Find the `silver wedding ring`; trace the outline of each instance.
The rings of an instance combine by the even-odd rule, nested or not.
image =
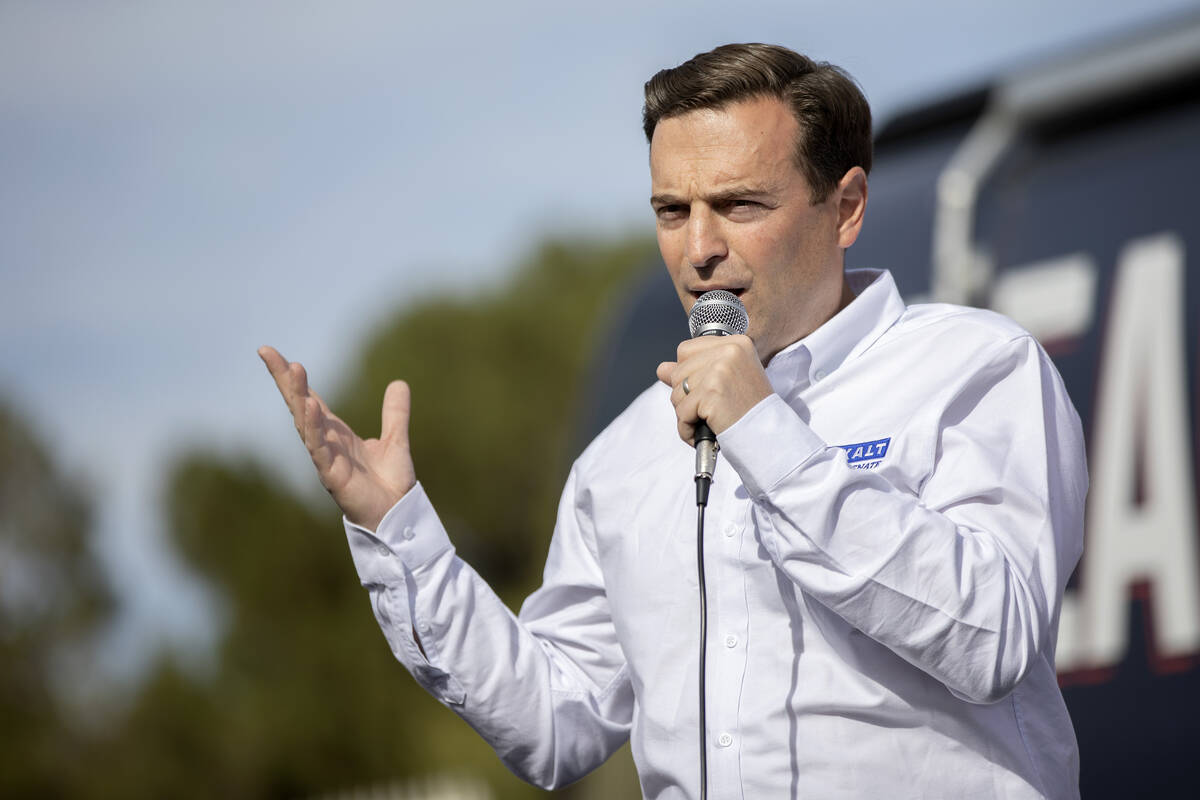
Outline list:
[[[684,392],[685,396],[690,394],[690,389],[687,377],[685,377],[682,383],[682,388]]]

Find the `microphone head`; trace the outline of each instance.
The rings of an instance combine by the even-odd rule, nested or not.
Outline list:
[[[726,290],[711,290],[701,295],[689,313],[689,326],[692,338],[707,335],[744,335],[748,329],[749,321],[745,307],[736,295]]]

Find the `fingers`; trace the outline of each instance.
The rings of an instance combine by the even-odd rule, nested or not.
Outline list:
[[[300,431],[303,440],[319,469],[323,466],[318,460],[318,456],[321,452],[324,441],[324,421],[319,401],[314,397],[310,396],[303,401],[303,425]]]
[[[349,519],[374,530],[386,512],[415,485],[415,477],[408,445],[408,430],[411,402],[408,385],[401,381],[392,382],[385,393],[382,415],[382,435],[380,439],[361,440],[328,406],[318,393],[310,389],[304,367],[300,363],[289,362],[274,348],[263,346],[258,352],[292,413],[296,428],[316,469],[320,482]]]
[[[304,386],[306,386],[306,374],[303,367],[297,362],[289,362],[276,350],[268,345],[258,348],[258,354],[265,364],[280,390],[286,399],[289,392],[293,391],[297,375],[301,378]]]
[[[271,374],[293,417],[294,426],[299,436],[311,452],[317,441],[310,438],[310,431],[321,431],[327,419],[337,419],[320,395],[309,387],[305,368],[298,362],[289,362],[273,348],[263,345],[258,352]]]
[[[659,381],[669,386],[674,387],[673,376],[678,362],[670,361],[666,361],[659,364],[656,370],[656,375]]]
[[[272,376],[286,368],[287,362],[278,351],[272,347],[264,345],[256,351],[268,369]]]
[[[408,443],[408,431],[411,413],[411,391],[407,383],[401,380],[391,381],[386,390],[382,408],[381,431],[380,439],[407,447]]]
[[[682,441],[693,447],[695,446],[695,435],[696,425],[681,419],[677,421],[677,430]]]
[[[681,409],[681,404],[685,403],[690,394],[696,387],[696,376],[685,375],[681,369],[679,362],[668,361],[660,363],[656,370],[657,379],[671,388],[670,400],[679,415],[684,416],[695,412],[687,408]],[[684,392],[683,383],[684,379],[688,380],[688,391]]]
[[[695,425],[702,418],[700,408],[700,395],[696,394],[698,375],[686,376],[675,362],[665,362],[659,365],[658,372],[659,380],[671,387],[669,398],[675,410],[680,437],[689,444],[693,443]],[[688,381],[689,391],[685,392],[683,386],[684,379]]]
[[[328,487],[329,472],[339,454],[350,455],[357,437],[314,395],[309,395],[303,402],[304,422],[302,437],[322,480]]]
[[[711,429],[719,434],[739,419],[752,407],[773,391],[750,339],[744,336],[724,337],[704,337],[683,341],[678,348],[677,362],[661,362],[656,372],[660,381],[671,387],[670,399],[675,409],[681,438],[691,443],[696,425],[703,418]]]
[[[315,399],[321,412],[327,416],[336,417],[330,409],[328,405],[318,393],[310,388],[305,383],[306,389],[306,398],[311,397]]]
[[[258,349],[258,354],[266,366],[278,389],[288,404],[290,410],[295,411],[289,398],[289,387],[288,372],[289,364],[280,353],[270,346],[263,346]]]
[[[307,375],[302,365],[297,362],[288,362],[278,351],[268,346],[259,347],[258,353],[271,374],[279,391],[293,416],[298,433],[303,437],[304,417],[304,399],[308,394]]]

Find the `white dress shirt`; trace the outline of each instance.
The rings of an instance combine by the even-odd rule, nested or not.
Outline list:
[[[944,305],[903,306],[889,272],[848,271],[856,299],[819,330],[773,357],[766,371],[775,391],[724,432],[705,524],[708,610],[707,691],[709,797],[715,798],[1077,798],[1078,747],[1054,672],[1054,647],[1063,588],[1081,553],[1086,471],[1081,427],[1056,370],[1035,341],[1014,323],[990,312]],[[516,774],[543,787],[560,786],[587,774],[630,737],[643,792],[647,798],[695,798],[698,794],[698,627],[693,450],[678,438],[668,388],[658,383],[646,391],[581,454],[567,480],[541,586],[514,616],[456,552],[419,484],[387,514],[376,533],[346,524],[353,559],[391,649],[418,682],[477,729]]]

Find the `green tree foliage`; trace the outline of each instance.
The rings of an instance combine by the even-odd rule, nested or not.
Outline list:
[[[113,598],[89,547],[90,511],[82,491],[63,477],[24,422],[12,410],[0,405],[0,797],[42,797],[69,796],[72,783],[82,778],[78,768],[84,742],[56,693],[55,678],[69,673],[69,658],[85,652],[112,612]]]
[[[167,499],[171,535],[184,558],[219,591],[227,608],[227,628],[211,675],[200,681],[165,662],[146,684],[122,729],[100,747],[93,784],[78,796],[169,797],[299,797],[384,785],[402,777],[443,772],[483,776],[500,797],[530,797],[542,794],[517,781],[467,726],[421,691],[390,654],[355,575],[336,510],[327,499],[312,504],[296,497],[264,466],[194,453],[181,459],[171,475]],[[377,434],[381,401],[387,381],[402,376],[413,388],[412,440],[416,470],[461,552],[513,606],[538,583],[565,473],[583,368],[592,355],[595,322],[619,289],[652,260],[652,243],[636,241],[614,245],[553,241],[538,250],[510,284],[476,297],[436,299],[399,312],[373,335],[331,404],[362,436]],[[278,425],[290,425],[281,401]],[[262,392],[275,391],[264,371]],[[298,442],[295,458],[307,458]]]

